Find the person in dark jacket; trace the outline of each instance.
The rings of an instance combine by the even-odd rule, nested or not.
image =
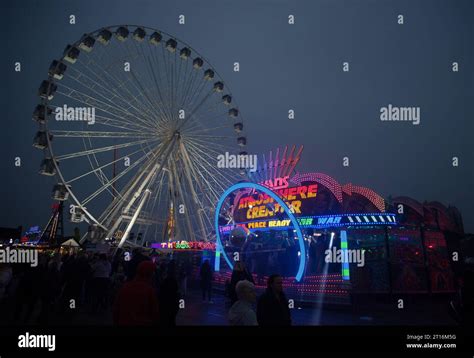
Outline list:
[[[146,261],[150,261],[150,258],[144,255],[141,250],[140,248],[135,248],[132,252],[132,257],[130,261],[128,261],[125,269],[125,273],[127,278],[127,281],[133,280],[134,277],[136,273],[138,267],[141,262]]]
[[[248,281],[255,285],[254,279],[245,266],[244,263],[239,261],[235,263],[231,278],[229,290],[229,295],[231,302],[232,306],[238,299],[236,292],[236,286],[239,281],[247,280]]]
[[[260,326],[291,326],[291,316],[288,301],[283,291],[282,278],[280,275],[271,275],[268,279],[266,291],[259,298],[257,306],[257,321]]]
[[[212,285],[212,271],[209,260],[206,259],[202,265],[201,266],[200,273],[200,277],[201,279],[200,284],[202,292],[202,297],[203,301],[205,301],[206,295],[207,292],[208,302],[212,303],[211,297]]]
[[[160,286],[159,296],[160,316],[160,325],[164,327],[172,327],[176,325],[176,317],[179,310],[179,299],[180,299],[178,282],[176,276],[176,267],[174,261],[172,261],[168,264],[166,277],[163,281]]]
[[[159,319],[158,310],[158,300],[153,285],[153,277],[155,270],[155,266],[153,262],[149,261],[144,261],[139,264],[134,279],[123,284],[116,297],[113,307],[113,320],[115,325],[124,326],[148,326],[157,324]]]

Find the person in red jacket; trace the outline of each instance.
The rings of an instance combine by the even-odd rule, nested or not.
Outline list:
[[[155,264],[150,261],[144,261],[139,264],[136,274],[133,280],[126,282],[120,289],[115,300],[113,310],[113,316],[114,324],[120,326],[146,326],[158,324],[158,302],[156,293],[153,286],[153,277],[155,270]]]

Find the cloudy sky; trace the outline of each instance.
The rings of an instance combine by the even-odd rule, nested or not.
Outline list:
[[[0,209],[0,227],[44,225],[49,217],[51,181],[37,174],[42,154],[30,146],[37,127],[30,117],[37,102],[37,87],[46,76],[50,62],[60,56],[66,44],[76,41],[82,34],[109,25],[130,24],[147,26],[165,31],[188,43],[207,58],[224,79],[238,103],[246,125],[250,153],[263,153],[284,145],[303,144],[305,148],[298,170],[326,173],[342,183],[350,182],[369,187],[386,197],[404,195],[423,201],[437,201],[458,207],[463,215],[466,231],[474,232],[474,154],[472,140],[474,129],[474,1],[407,1],[277,0],[129,1],[40,1],[2,1],[1,14],[5,30],[2,45],[2,96],[1,167],[3,204]],[[407,122],[381,122],[379,109],[390,104],[402,107],[420,107],[420,125]],[[14,167],[14,157],[22,157],[22,167]],[[14,72],[14,64],[19,60],[22,65],[22,72]],[[295,110],[295,120],[288,120],[288,109]],[[288,15],[295,15],[295,25],[288,25]],[[233,72],[233,62],[240,62],[240,72]],[[180,25],[177,18],[185,14],[186,25]],[[452,72],[452,62],[459,63],[459,72]],[[70,14],[76,15],[76,25],[69,24]],[[452,157],[458,157],[459,166],[453,168]],[[349,62],[349,72],[343,72],[343,62]],[[343,157],[349,157],[349,167],[343,167]],[[403,15],[403,25],[398,24],[398,15]]]

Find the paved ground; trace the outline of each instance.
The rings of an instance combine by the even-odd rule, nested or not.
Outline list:
[[[315,306],[295,307],[292,311],[292,317],[294,325],[423,325],[454,325],[455,321],[450,317],[446,303],[419,303],[407,302],[405,309],[396,309],[396,304],[368,304],[363,307],[336,307],[319,309]],[[199,291],[191,290],[185,300],[185,308],[178,313],[177,320],[177,325],[227,325],[227,314],[228,308],[223,296],[216,294],[213,298],[213,303],[202,302]],[[112,317],[110,309],[98,314],[90,314],[81,309],[77,309],[73,315],[55,314],[50,321],[52,325],[112,325]],[[0,320],[0,325],[8,325],[15,324],[12,319],[13,307],[11,305],[0,307],[0,313],[4,319]],[[27,323],[34,324],[39,308],[39,304],[34,311],[32,317]]]

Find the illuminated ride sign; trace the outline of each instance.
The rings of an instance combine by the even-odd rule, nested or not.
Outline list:
[[[382,225],[397,225],[395,214],[387,213],[365,213],[361,214],[351,214],[329,215],[297,217],[297,220],[300,227],[306,229],[311,228],[316,229],[340,227]],[[271,230],[282,230],[291,228],[291,220],[287,219],[278,220],[272,219],[267,220],[261,220],[238,223],[237,226],[240,226],[251,231],[262,230],[260,231]],[[235,226],[231,225],[220,227],[221,233],[229,232]]]
[[[163,249],[181,250],[186,251],[202,251],[206,250],[215,251],[216,247],[216,243],[208,242],[190,241],[192,242],[181,240],[183,241],[174,241],[158,243],[152,243],[150,248]]]
[[[222,254],[225,260],[231,269],[233,269],[233,265],[223,248],[221,237],[221,232],[219,222],[219,217],[222,206],[226,198],[232,193],[240,189],[253,189],[261,193],[257,194],[262,198],[262,202],[258,204],[256,199],[256,205],[263,205],[265,200],[268,203],[274,203],[274,208],[277,207],[280,212],[284,212],[291,222],[296,233],[299,245],[300,257],[298,270],[295,277],[296,281],[300,282],[303,276],[306,263],[306,250],[303,235],[297,220],[287,204],[280,198],[278,194],[264,186],[259,184],[248,182],[244,182],[233,185],[223,193],[218,202],[215,212],[215,224],[217,251]],[[245,205],[253,205],[247,200]]]
[[[272,194],[275,194],[282,199],[287,205],[292,213],[297,215],[302,213],[302,206],[303,202],[316,198],[318,188],[318,184],[305,185],[294,187],[288,187],[289,175],[282,178],[276,178],[272,180],[267,180],[259,185],[272,189]],[[237,216],[236,221],[244,221],[243,213],[245,210],[245,219],[247,220],[271,217],[284,212],[283,207],[275,200],[274,196],[261,192],[241,197],[238,202],[236,209]]]

